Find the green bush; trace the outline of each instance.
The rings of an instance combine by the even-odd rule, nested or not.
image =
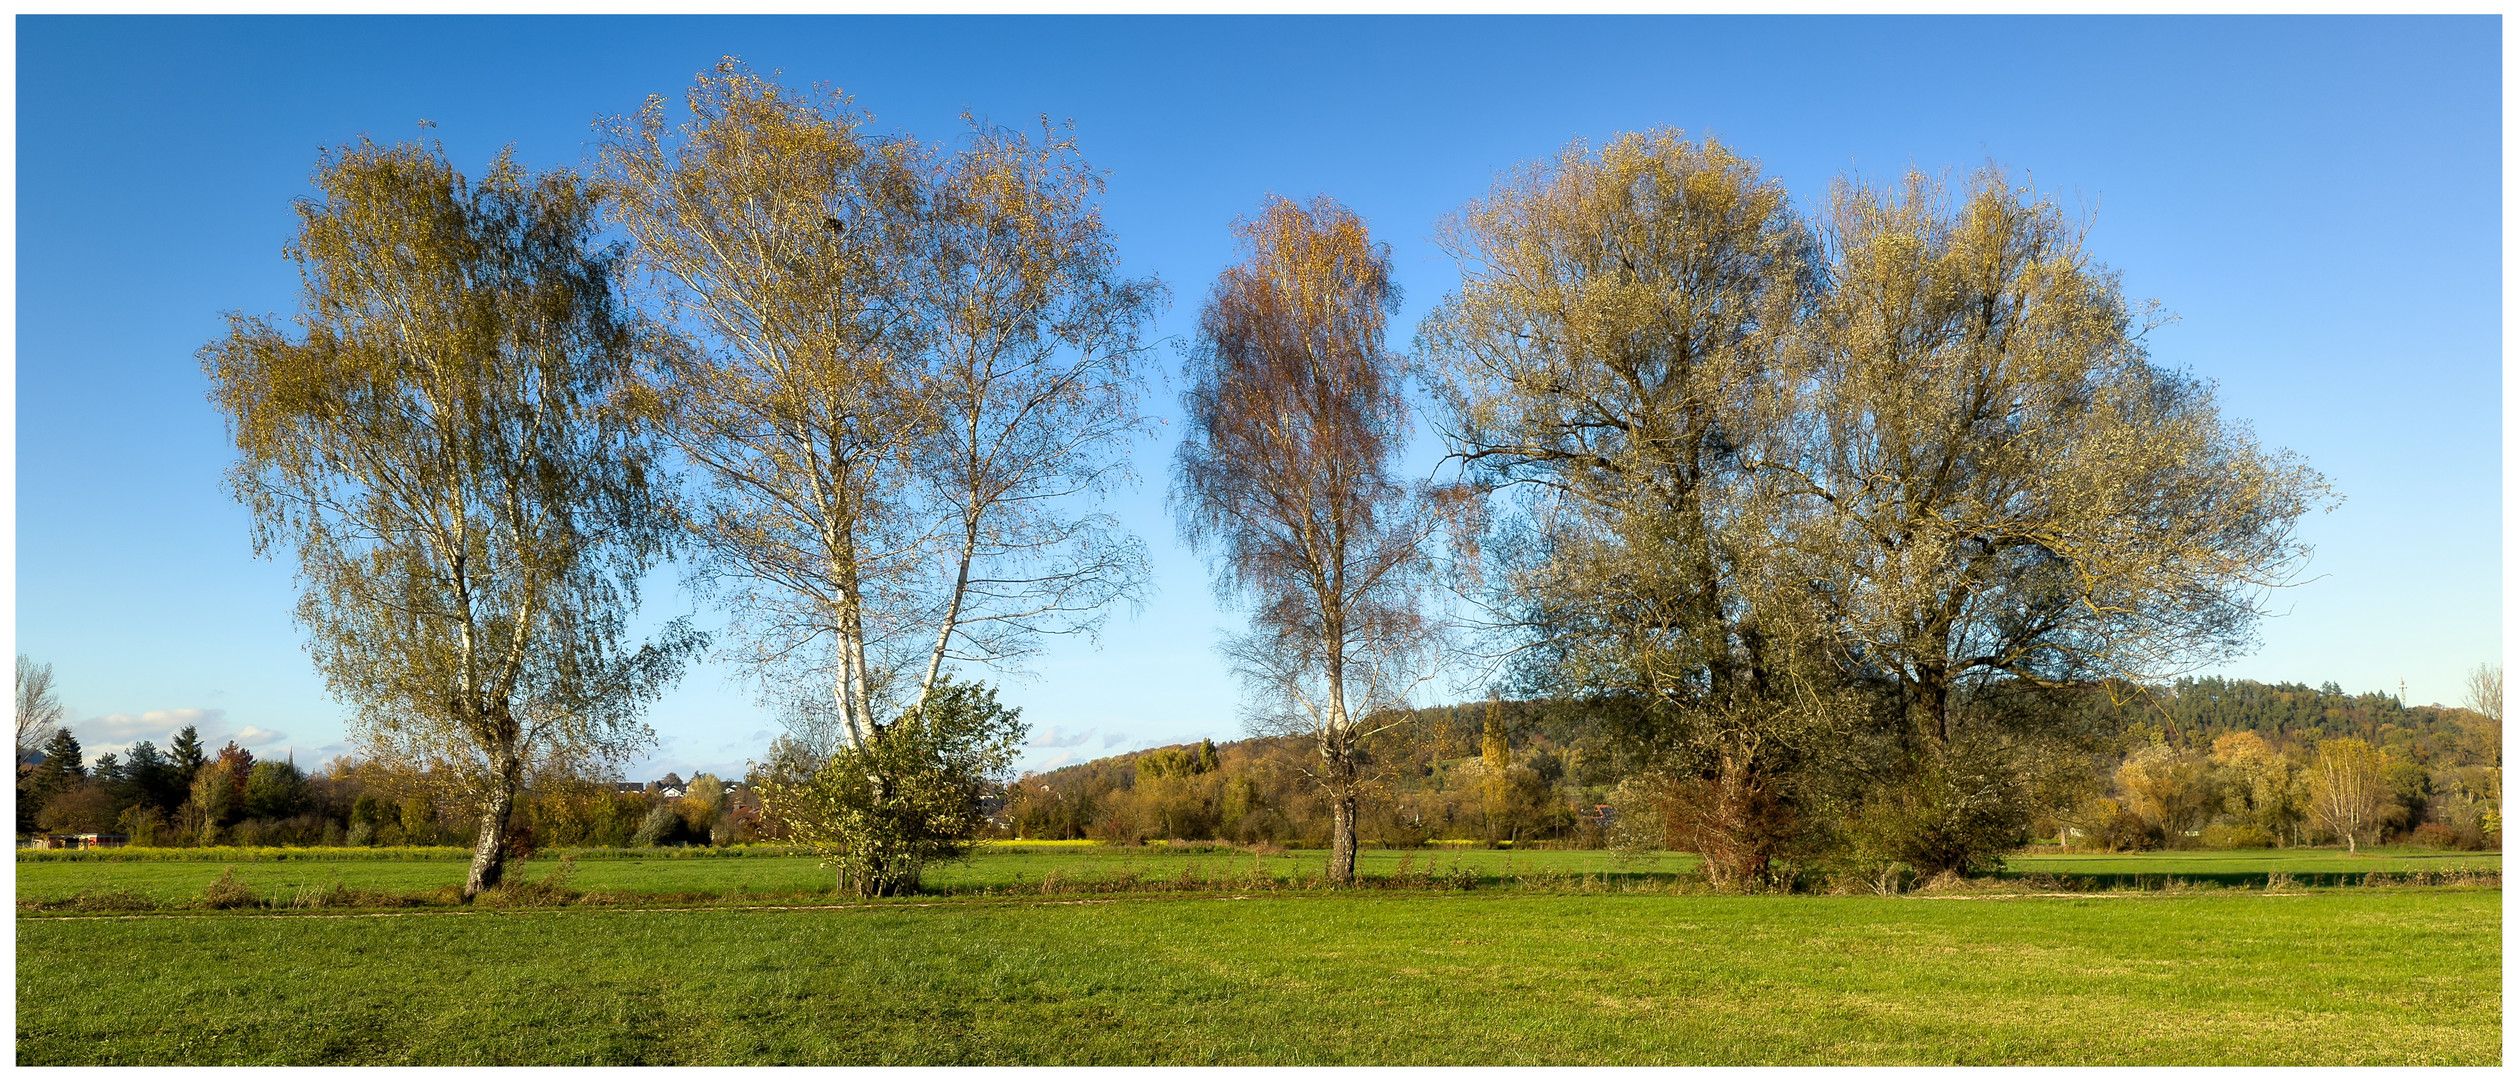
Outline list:
[[[2273,848],[2275,839],[2263,829],[2253,823],[2208,825],[2201,833],[2200,840],[2205,847],[2217,850],[2254,849]]]
[[[789,831],[837,864],[839,889],[868,897],[917,893],[922,866],[967,855],[989,823],[984,803],[1011,764],[1025,731],[1016,711],[1000,705],[989,687],[945,679],[933,688],[927,709],[911,711],[884,727],[863,747],[843,748],[806,778],[767,778],[761,787],[765,804]]]
[[[669,806],[661,804],[651,809],[642,823],[629,839],[630,847],[654,847],[671,841],[677,837],[683,828],[683,823],[679,815]]]
[[[1948,874],[1974,875],[2000,871],[2005,855],[2020,848],[2034,815],[2031,791],[2008,746],[1955,740],[1949,747],[1920,755],[1898,778],[1873,786],[1852,808],[1821,862],[1838,877],[1852,876],[1886,889],[1902,867],[1921,880]]]

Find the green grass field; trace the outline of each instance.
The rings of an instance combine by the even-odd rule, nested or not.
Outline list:
[[[119,859],[20,859],[16,878],[19,900],[55,900],[85,891],[127,891],[167,903],[193,897],[228,869],[262,896],[283,900],[298,892],[325,889],[337,882],[355,888],[411,892],[462,881],[466,863],[452,853],[432,859],[241,859],[222,861]],[[1320,879],[1325,861],[1322,851],[1294,851],[1265,855],[1185,849],[1022,844],[987,847],[970,861],[931,867],[922,884],[943,893],[1025,889],[1037,890],[1047,878],[1070,885],[1109,882],[1121,877],[1173,880],[1186,871],[1198,879],[1246,879],[1257,872],[1290,885]],[[628,857],[588,851],[573,859],[572,886],[589,891],[675,896],[710,893],[736,898],[797,897],[832,890],[834,875],[809,856],[730,858]],[[1627,861],[1602,851],[1507,851],[1444,849],[1425,851],[1368,851],[1360,854],[1360,873],[1383,878],[1408,870],[1466,873],[1492,885],[1521,877],[1586,875],[1619,882],[1665,882],[1696,865],[1693,855],[1664,855]],[[525,863],[518,872],[529,881],[554,872],[558,856],[547,854]]]
[[[21,856],[15,880],[20,901],[58,901],[83,892],[124,891],[165,903],[187,901],[229,869],[259,896],[276,901],[335,885],[394,892],[422,892],[462,881],[465,865],[461,852],[386,853],[364,860],[343,849],[246,853],[220,861],[194,859],[195,852],[134,850],[106,857]],[[1325,860],[1321,851],[1292,851],[1264,856],[1161,847],[1117,848],[1096,845],[1014,844],[987,847],[970,862],[933,867],[924,884],[938,892],[1035,890],[1055,873],[1055,885],[1089,885],[1118,879],[1173,880],[1186,871],[1198,879],[1245,879],[1257,872],[1291,885],[1319,879]],[[2009,875],[2076,875],[2093,885],[2157,887],[2167,879],[2232,887],[2261,887],[2270,873],[2285,873],[2312,885],[2350,882],[2367,873],[2500,869],[2500,854],[2389,848],[2352,857],[2332,849],[2014,857]],[[690,899],[708,893],[734,900],[805,897],[830,890],[833,876],[809,856],[676,858],[651,854],[588,852],[576,857],[570,884],[585,891]],[[1362,875],[1387,878],[1403,871],[1472,876],[1482,884],[1578,876],[1616,887],[1657,887],[1696,867],[1694,856],[1669,854],[1630,860],[1606,851],[1517,851],[1448,848],[1419,851],[1368,850],[1359,855]],[[523,864],[516,874],[527,881],[544,877],[557,867],[557,855],[546,854]]]
[[[840,901],[815,858],[771,853],[580,853],[569,884],[603,904],[502,910],[451,906],[460,852],[127,852],[104,858],[22,854],[17,867],[19,1064],[982,1064],[1774,1064],[2003,1063],[2494,1064],[2500,1052],[2499,888],[2338,888],[2370,872],[2500,871],[2498,854],[2306,851],[2016,857],[2008,881],[1911,897],[1719,896],[1689,890],[1690,856],[1623,859],[1608,851],[1366,851],[1360,869],[1371,880],[1421,874],[1415,891],[1320,889],[1323,855],[1014,843],[930,873],[932,895],[862,904]],[[296,910],[289,905],[335,885],[433,900],[423,907]],[[205,888],[229,870],[268,910],[192,911]],[[40,909],[110,892],[162,909],[142,914]],[[521,880],[546,879],[560,864],[549,855],[521,866]],[[2037,896],[2069,874],[2087,894]],[[2269,895],[2268,874],[2297,882]]]
[[[2032,898],[1593,895],[1507,891],[991,899],[787,910],[427,910],[393,915],[201,914],[18,919],[18,1064],[1894,1064],[2497,1064],[2500,1051],[2500,890],[2399,888]]]

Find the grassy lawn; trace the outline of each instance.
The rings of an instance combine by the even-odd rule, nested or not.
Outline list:
[[[2270,873],[2287,873],[2304,882],[2328,883],[2339,877],[2351,881],[2366,873],[2500,871],[2500,852],[2464,852],[2405,847],[2370,848],[2352,856],[2342,849],[2318,848],[2054,855],[2050,854],[2015,855],[2007,859],[2007,874],[2068,874],[2103,879],[2169,876],[2192,881],[2244,886],[2262,885]]]
[[[194,897],[229,868],[257,894],[278,898],[339,883],[352,887],[414,893],[462,881],[467,864],[452,854],[434,859],[177,861],[19,860],[16,873],[20,900],[53,900],[85,891],[127,890],[165,903]],[[986,848],[968,863],[939,865],[925,874],[924,885],[936,891],[1035,889],[1052,874],[1067,882],[1108,880],[1122,874],[1171,880],[1186,871],[1199,879],[1246,878],[1257,871],[1291,884],[1321,877],[1326,856],[1320,851],[1292,851],[1266,856],[1157,847],[1119,848],[1095,845],[1008,845]],[[746,858],[624,858],[591,851],[576,858],[570,884],[582,890],[660,895],[710,893],[734,896],[794,896],[832,889],[834,875],[809,856]],[[1360,852],[1360,873],[1385,877],[1403,870],[1463,871],[1489,883],[1542,875],[1588,875],[1615,881],[1664,882],[1697,864],[1693,856],[1668,854],[1628,861],[1603,851],[1501,851],[1478,849]],[[557,867],[557,856],[545,853],[522,866],[523,878],[539,879]]]
[[[129,891],[167,904],[195,897],[230,867],[259,896],[280,899],[341,884],[354,888],[417,893],[462,881],[466,866],[460,853],[359,859],[356,852],[335,849],[277,859],[143,861],[139,851],[124,859],[20,858],[15,882],[21,900],[51,901],[89,891]],[[2347,883],[2367,872],[2500,870],[2500,854],[2388,848],[2350,857],[2339,849],[2296,849],[2279,851],[2167,852],[2109,855],[2024,855],[2010,859],[2008,875],[2075,874],[2101,885],[2156,887],[2166,878],[2244,888],[2261,887],[2270,873],[2287,873],[2307,884]],[[1267,856],[1158,847],[1118,848],[1096,845],[1016,844],[987,847],[970,862],[934,867],[924,882],[933,891],[1034,890],[1054,873],[1062,883],[1108,881],[1121,875],[1168,880],[1187,872],[1200,879],[1246,878],[1260,872],[1292,885],[1320,877],[1325,862],[1322,851],[1291,851]],[[585,891],[684,897],[713,893],[735,899],[805,896],[830,890],[833,876],[811,857],[671,858],[587,852],[577,856],[570,884]],[[1628,860],[1606,851],[1523,851],[1447,848],[1412,852],[1371,850],[1360,853],[1360,873],[1383,878],[1403,871],[1466,874],[1490,886],[1520,878],[1583,876],[1618,885],[1649,886],[1695,868],[1695,856],[1671,854]],[[517,871],[526,880],[543,878],[557,867],[557,856],[546,852]]]
[[[18,919],[19,1064],[1545,1064],[2347,1064],[2498,1063],[2500,1042],[2500,890],[2402,887],[2270,895],[2232,891],[2045,899],[1691,896],[1509,892],[992,899],[801,910],[622,910],[424,911],[380,917],[238,914]]]

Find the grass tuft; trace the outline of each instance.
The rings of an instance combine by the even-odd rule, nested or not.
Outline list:
[[[204,889],[197,906],[213,910],[227,910],[263,907],[263,901],[247,886],[237,878],[234,867],[227,867],[220,877]]]

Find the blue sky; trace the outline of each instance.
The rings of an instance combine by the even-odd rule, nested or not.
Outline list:
[[[1757,157],[1808,206],[1839,176],[2004,166],[2094,217],[2089,245],[2137,298],[2159,298],[2182,319],[2154,336],[2155,359],[2219,382],[2225,411],[2324,471],[2348,501],[2303,527],[2318,549],[2309,580],[2280,597],[2260,652],[2224,674],[2392,690],[2404,678],[2411,702],[2456,701],[2464,671],[2501,654],[2499,21],[2493,18],[2233,18],[296,18],[17,18],[17,649],[54,664],[78,734],[98,750],[185,724],[306,760],[339,751],[343,712],[312,675],[293,624],[289,565],[251,557],[246,516],[218,483],[230,451],[194,356],[227,311],[291,314],[297,281],[280,254],[318,149],[362,135],[397,141],[429,118],[461,169],[476,170],[506,143],[539,168],[580,163],[593,121],[681,91],[722,54],[851,92],[882,128],[949,139],[965,108],[1000,123],[1074,117],[1087,158],[1111,174],[1106,210],[1131,272],[1160,274],[1177,297],[1156,333],[1185,337],[1208,283],[1231,255],[1226,224],[1270,193],[1341,198],[1391,244],[1406,297],[1395,345],[1457,279],[1427,241],[1434,222],[1516,163],[1654,124],[1714,135]],[[1144,486],[1115,507],[1153,549],[1154,598],[1139,615],[1117,614],[1099,647],[1055,650],[1005,689],[1038,732],[1029,765],[1240,731],[1234,687],[1210,649],[1232,618],[1212,605],[1202,564],[1175,545],[1162,498],[1172,427],[1136,453]],[[724,668],[699,667],[651,715],[662,745],[637,771],[740,771],[774,728]],[[666,574],[647,599],[658,618],[694,610]],[[1147,402],[1169,418],[1177,383]]]

